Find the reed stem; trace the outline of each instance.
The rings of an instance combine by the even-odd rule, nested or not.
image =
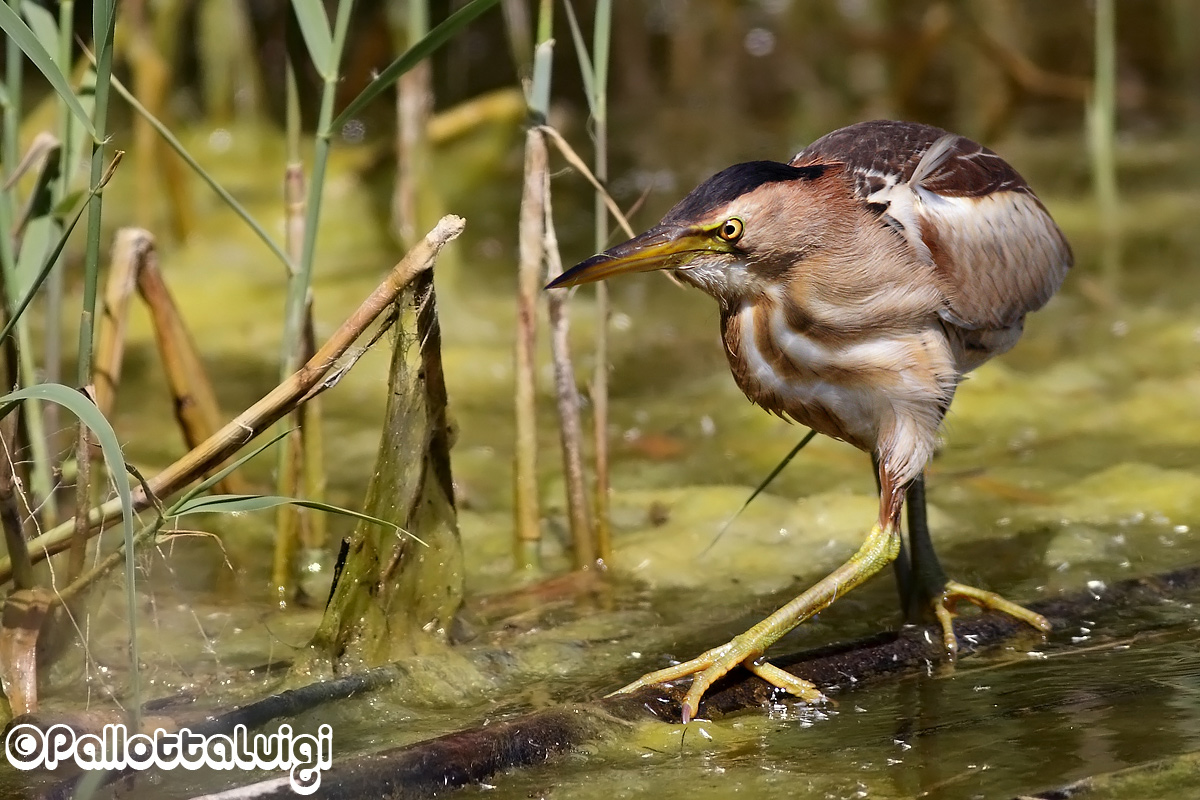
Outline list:
[[[324,78],[311,174],[305,203],[300,257],[289,277],[281,358],[281,379],[294,372],[304,356],[304,332],[313,316],[312,277],[324,184],[333,134],[332,128],[341,61],[354,3],[350,0],[339,0],[328,63],[316,65]],[[299,530],[300,519],[298,515],[280,517],[284,522],[276,548],[273,571],[273,587],[282,605],[291,594],[290,556]],[[281,451],[279,480],[290,480],[298,486],[304,461],[300,453],[303,447],[303,431],[298,430]],[[314,415],[310,419],[311,424],[320,424]]]
[[[0,144],[0,158],[3,162],[5,184],[20,161],[20,132],[23,108],[24,56],[19,47],[9,45],[6,49],[5,78],[7,102],[3,110],[3,138]],[[19,450],[23,444],[28,447],[32,461],[27,470],[33,495],[38,503],[50,496],[53,484],[45,435],[42,403],[32,402],[23,404],[20,410],[22,424],[18,426],[15,440]],[[12,324],[23,289],[17,273],[17,253],[11,235],[0,236],[0,264],[5,290],[4,305],[8,318],[5,324]],[[16,361],[12,368],[19,385],[29,385],[36,380],[37,372],[33,348],[24,345],[30,341],[29,320],[21,315],[15,322],[17,340]],[[0,230],[11,232],[18,206],[14,189],[0,192]],[[20,0],[8,0],[15,13],[20,14]],[[48,515],[53,507],[52,502],[42,510]]]
[[[65,276],[61,256],[49,275],[46,292],[43,377],[47,383],[59,383],[62,378],[62,333],[61,326],[65,285]],[[58,188],[54,200],[56,205],[69,193],[77,164],[74,146],[76,121],[65,100],[59,97],[58,106],[59,139],[61,143]],[[58,62],[65,72],[72,60],[74,32],[74,0],[60,0],[58,24]],[[51,403],[44,406],[42,422],[47,431],[57,431],[59,411],[56,404]],[[57,513],[54,492],[49,490],[46,500],[49,504],[45,512],[46,519],[54,519]]]
[[[317,65],[323,77],[323,86],[311,174],[306,205],[305,226],[301,258],[295,274],[289,282],[281,364],[281,377],[285,377],[293,371],[299,362],[301,336],[306,310],[311,313],[311,287],[316,241],[320,217],[322,197],[332,137],[331,124],[333,120],[341,59],[353,6],[353,0],[340,0],[337,9],[330,63]]]
[[[514,558],[517,569],[535,569],[539,567],[540,515],[537,468],[536,363],[537,306],[544,273],[546,182],[548,156],[544,136],[532,127],[526,135],[524,184],[520,211],[517,316],[515,355],[515,419],[516,434],[514,476]],[[538,41],[534,56],[534,73],[528,100],[529,115],[540,124],[548,113],[553,49],[552,30],[553,2],[541,0],[539,12]]]
[[[95,17],[96,79],[93,113],[93,124],[96,134],[91,148],[90,184],[93,188],[100,186],[106,171],[104,152],[113,50],[113,35],[116,13],[115,0],[101,0],[95,4],[93,12]],[[77,358],[76,385],[83,387],[92,383],[92,361],[101,247],[103,196],[98,194],[89,205],[84,266],[83,295],[80,319]],[[86,511],[91,507],[90,438],[87,427],[81,422],[78,429],[77,444],[76,515],[86,519]],[[86,555],[87,527],[78,527],[72,547],[68,567],[68,579],[73,582],[82,572]],[[134,569],[133,554],[129,552],[127,564],[131,579]],[[135,632],[131,621],[131,652],[136,653]],[[135,697],[139,690],[136,663],[133,671]]]
[[[599,564],[608,565],[612,555],[609,501],[610,487],[608,434],[608,377],[609,373],[608,334],[610,319],[609,289],[606,283],[602,281],[596,284],[597,323],[594,372],[591,389],[593,409],[595,474],[593,497],[596,529],[595,556]],[[607,84],[612,8],[611,0],[598,0],[596,8],[592,52],[593,78],[592,84],[593,94],[592,110],[595,142],[595,175],[599,182],[606,183],[608,176],[607,131]],[[595,251],[600,252],[606,248],[609,232],[606,198],[597,190],[594,201],[595,231]]]
[[[568,299],[564,292],[553,292],[548,297],[548,304],[552,357],[554,369],[562,451],[568,523],[573,549],[573,561],[576,569],[588,569],[595,565],[595,546],[589,517],[582,453],[583,436],[579,396],[570,355]],[[546,280],[552,280],[563,272],[550,201],[549,171],[544,174],[545,218],[544,250],[547,265]],[[544,139],[540,145],[545,150]]]
[[[296,265],[302,262],[306,227],[306,185],[301,153],[301,120],[299,95],[293,63],[289,57],[285,64],[287,162],[285,166],[283,189],[284,209],[284,245],[289,264]],[[281,609],[290,602],[294,580],[292,564],[300,534],[300,509],[292,504],[282,504],[277,510],[274,548],[271,577],[271,592]],[[277,494],[284,496],[300,496],[299,489],[303,446],[301,420],[294,414],[284,424],[289,430],[278,451],[276,483]],[[289,287],[297,280],[294,270],[289,272]],[[311,321],[311,305],[307,316]]]
[[[13,456],[16,430],[16,416],[12,415],[0,421],[0,444],[4,452],[0,454],[0,524],[3,528],[4,540],[12,561],[13,585],[16,590],[30,589],[36,584],[32,561],[26,547],[26,540],[17,499],[19,491]]]
[[[516,419],[514,515],[514,557],[517,568],[526,570],[539,568],[540,514],[537,469],[536,360],[537,304],[541,286],[544,240],[544,198],[547,155],[544,137],[531,129],[526,135],[524,187],[520,211],[516,348],[515,355],[515,405]]]
[[[1095,57],[1093,90],[1089,112],[1093,181],[1100,216],[1103,248],[1101,256],[1102,272],[1109,284],[1108,290],[1117,297],[1120,262],[1119,202],[1116,169],[1115,141],[1116,137],[1116,12],[1114,0],[1096,0],[1094,42]]]

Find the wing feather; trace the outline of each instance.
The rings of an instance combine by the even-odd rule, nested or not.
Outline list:
[[[931,126],[904,122],[876,121],[846,127],[821,138],[795,156],[791,165],[842,164],[852,181],[858,198],[899,236],[906,240],[920,259],[932,264],[947,303],[943,315],[947,322],[968,330],[1001,330],[1019,326],[1025,314],[1041,307],[1060,286],[1074,260],[1066,239],[1021,175],[997,154],[971,140]]]

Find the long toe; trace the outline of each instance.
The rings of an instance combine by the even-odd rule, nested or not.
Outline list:
[[[696,716],[701,699],[712,685],[739,663],[751,672],[769,684],[811,703],[826,700],[825,696],[811,683],[787,672],[763,660],[757,655],[733,662],[734,653],[732,650],[724,655],[723,659],[696,674],[682,705],[681,716],[685,724]]]
[[[953,631],[954,608],[958,602],[965,600],[985,610],[1001,612],[1021,621],[1044,633],[1052,629],[1050,622],[1042,615],[1010,601],[995,593],[948,580],[941,595],[932,601],[934,613],[942,629],[944,644],[948,653],[953,657],[957,652],[957,640]]]
[[[767,683],[792,694],[809,703],[823,702],[828,700],[814,684],[785,671],[774,665],[761,660],[742,662],[745,667]]]
[[[613,694],[627,693],[649,686],[661,684],[690,676],[694,678],[682,704],[681,717],[685,724],[696,717],[701,699],[713,684],[735,667],[741,665],[768,683],[808,702],[818,702],[826,699],[815,685],[761,660],[761,653],[750,650],[741,636],[732,641],[709,651],[690,661],[650,673],[622,688]]]

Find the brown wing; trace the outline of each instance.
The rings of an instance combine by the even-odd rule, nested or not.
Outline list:
[[[875,121],[853,125],[826,135],[796,155],[790,163],[795,166],[828,163],[843,163],[863,204],[910,244],[920,257],[933,264],[948,304],[942,316],[956,325],[969,329],[1003,329],[1019,325],[1025,314],[1041,307],[1057,289],[1074,261],[1067,241],[1020,174],[995,153],[970,140],[934,127],[907,122]]]

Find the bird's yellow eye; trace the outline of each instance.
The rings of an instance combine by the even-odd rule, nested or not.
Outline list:
[[[718,235],[724,240],[732,243],[740,239],[744,231],[744,225],[741,219],[736,217],[731,217],[722,224],[718,231]]]

